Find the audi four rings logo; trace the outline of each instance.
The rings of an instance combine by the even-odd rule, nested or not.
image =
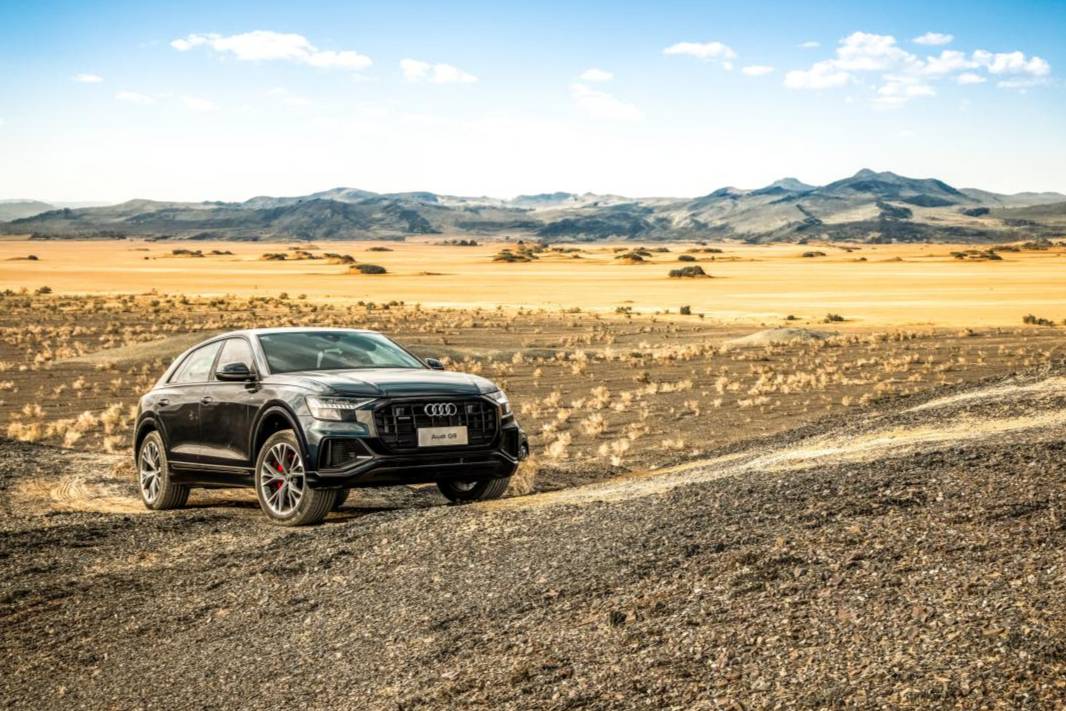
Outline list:
[[[434,417],[455,416],[458,411],[456,403],[431,403],[424,406],[424,412],[427,416]]]

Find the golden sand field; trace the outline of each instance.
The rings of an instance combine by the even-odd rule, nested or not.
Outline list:
[[[494,243],[463,247],[435,244],[441,237],[415,243],[324,242],[315,246],[272,243],[0,240],[0,287],[17,290],[48,286],[57,294],[161,293],[210,296],[304,294],[310,299],[342,302],[399,300],[431,307],[535,307],[610,312],[624,306],[639,312],[677,311],[684,305],[716,321],[776,325],[791,314],[800,322],[818,322],[831,312],[847,318],[846,326],[1015,326],[1029,313],[1058,322],[1066,318],[1066,248],[1004,252],[1000,261],[962,261],[950,253],[974,247],[954,245],[786,245],[758,246],[730,243],[710,245],[671,244],[642,263],[630,264],[615,258],[635,245],[569,245],[573,252],[543,252],[532,262],[503,263],[492,260],[504,245]],[[323,258],[263,261],[264,252],[292,252],[290,245],[309,250],[310,254],[338,253],[387,268],[387,275],[348,274],[348,267]],[[721,249],[721,253],[695,252],[696,263],[714,278],[670,279],[667,272],[683,265],[678,256],[707,246]],[[200,250],[204,257],[173,256],[174,249]],[[826,256],[802,257],[813,250]]]

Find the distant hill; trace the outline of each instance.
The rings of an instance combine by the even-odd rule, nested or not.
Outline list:
[[[1053,192],[1023,192],[1012,194],[999,194],[973,188],[961,188],[961,192],[988,206],[1017,207],[1023,207],[1061,202],[1066,200],[1066,195]]]
[[[1061,227],[1066,227],[1066,201],[1053,203],[1040,204],[1023,207],[1005,208],[992,211],[992,215],[1009,223],[1020,226],[1035,225],[1051,225]]]
[[[986,242],[1062,236],[1064,194],[1050,193],[1001,194],[970,188],[960,190],[938,179],[909,177],[863,169],[853,175],[819,187],[788,177],[757,189],[722,187],[697,198],[633,198],[625,196],[562,192],[522,195],[509,199],[445,195],[428,192],[379,193],[343,186],[308,195],[288,197],[258,196],[243,202],[171,202],[136,200],[110,206],[54,209],[49,204],[23,201],[0,204],[11,211],[0,224],[0,234],[33,235],[38,238],[110,238],[132,236],[155,238],[258,240],[398,239],[425,234],[474,235],[484,238],[533,238],[549,241],[738,239],[751,242],[796,241],[818,239],[875,242],[906,241],[941,241]]]
[[[972,203],[974,199],[945,183],[935,179],[917,179],[903,177],[891,172],[876,172],[869,170],[861,170],[855,175],[829,184],[814,191],[817,195],[865,198],[870,195],[881,200],[893,200],[924,207],[944,207],[950,205]]]
[[[754,195],[777,195],[805,193],[815,190],[818,186],[809,185],[794,178],[785,178],[776,181],[762,188],[750,192]]]
[[[0,222],[4,222],[33,216],[50,210],[54,210],[56,207],[48,203],[35,200],[0,200]]]

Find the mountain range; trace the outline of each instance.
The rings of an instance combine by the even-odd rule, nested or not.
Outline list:
[[[517,196],[512,199],[452,196],[427,192],[379,193],[344,187],[297,197],[257,196],[243,202],[174,202],[134,200],[110,206],[58,207],[37,201],[0,201],[0,234],[31,235],[36,238],[121,238],[259,240],[402,239],[410,236],[438,234],[486,238],[530,238],[548,241],[721,239],[730,238],[751,242],[794,241],[817,239],[875,242],[926,241],[992,242],[1063,235],[1066,224],[1066,195],[1055,193],[1002,194],[971,188],[956,188],[941,180],[912,178],[864,169],[849,177],[816,187],[788,177],[756,189],[724,187],[697,198],[633,198],[615,195],[559,192]]]

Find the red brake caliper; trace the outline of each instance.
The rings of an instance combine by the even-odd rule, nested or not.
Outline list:
[[[279,490],[283,485],[283,480],[281,479],[276,480],[275,491]],[[283,471],[281,464],[279,460],[276,467],[277,472],[282,473]]]

